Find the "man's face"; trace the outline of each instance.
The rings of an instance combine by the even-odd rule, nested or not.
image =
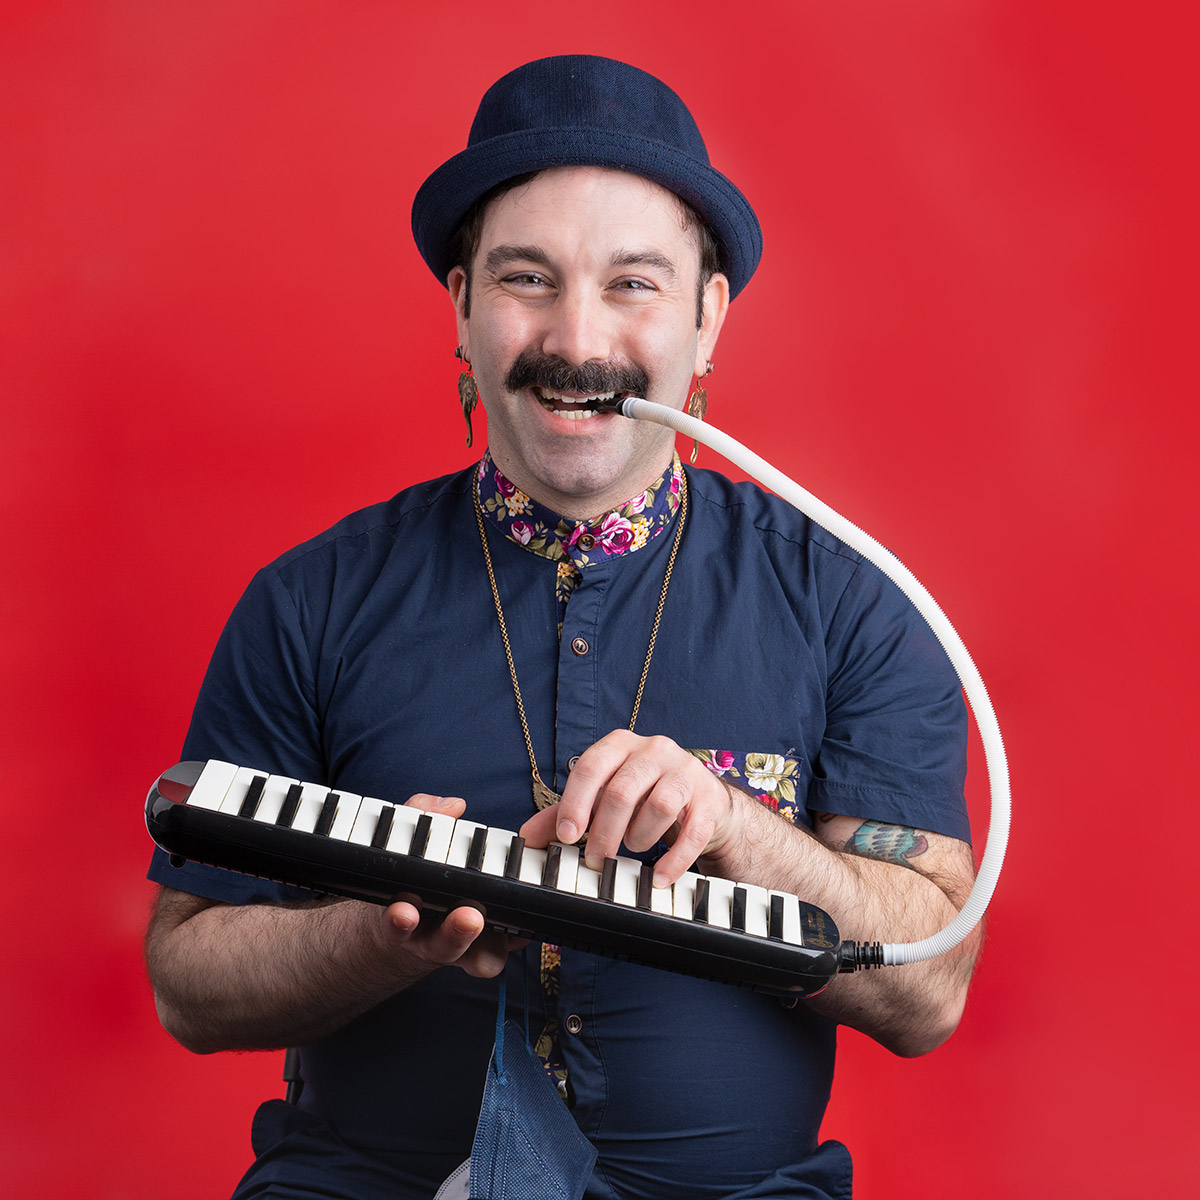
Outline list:
[[[600,168],[552,169],[498,197],[487,210],[472,268],[470,318],[465,317],[466,281],[461,267],[451,273],[448,285],[457,310],[459,340],[471,362],[488,419],[489,448],[499,468],[519,487],[565,517],[593,516],[636,495],[662,473],[671,457],[674,433],[660,426],[590,409],[586,401],[599,393],[638,394],[678,409],[685,404],[693,375],[701,375],[712,356],[728,302],[728,282],[718,274],[706,285],[703,326],[696,328],[696,301],[700,264],[698,230],[686,227],[680,203],[671,193],[644,178]]]

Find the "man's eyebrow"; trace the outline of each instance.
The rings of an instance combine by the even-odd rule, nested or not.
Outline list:
[[[633,267],[644,266],[656,268],[667,274],[673,282],[678,280],[678,270],[673,261],[660,252],[649,250],[632,250],[620,252],[613,257],[611,265],[619,267]]]
[[[525,262],[549,267],[549,257],[545,250],[535,245],[520,245],[506,244],[495,247],[487,253],[483,264],[485,272],[494,273],[515,262]]]
[[[545,267],[550,267],[550,257],[546,250],[536,245],[503,244],[490,250],[484,258],[483,271],[494,274],[514,263],[527,263]],[[679,272],[673,261],[661,252],[647,249],[619,251],[611,258],[611,267],[650,267],[663,271],[673,283],[679,279]]]

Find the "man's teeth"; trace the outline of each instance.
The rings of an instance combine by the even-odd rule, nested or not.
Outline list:
[[[589,419],[599,415],[592,406],[598,402],[610,400],[616,395],[615,391],[587,397],[568,396],[544,389],[538,389],[535,394],[545,410],[570,419]]]

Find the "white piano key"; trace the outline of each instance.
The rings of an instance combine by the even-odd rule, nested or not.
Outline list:
[[[370,797],[364,797],[359,805],[352,829],[348,838],[349,842],[370,846],[380,814],[385,807],[391,807],[387,803],[379,799]]]
[[[541,849],[532,849],[527,846],[524,851],[519,874],[519,882],[541,886],[546,859],[546,851]]]
[[[562,845],[556,886],[556,890],[572,893],[576,891],[577,874],[580,866],[580,852],[578,846],[572,845]]]
[[[473,836],[475,831],[486,827],[479,823],[460,819],[455,822],[446,859],[447,865],[465,868]]]
[[[215,811],[218,810],[229,788],[238,772],[237,765],[217,760],[209,760],[202,770],[186,801],[192,807]]]
[[[419,810],[406,805],[396,807],[385,848],[390,852],[401,854],[408,854],[412,839],[420,814]]]
[[[336,814],[328,834],[330,838],[342,841],[349,841],[356,820],[359,807],[363,798],[357,794],[334,791],[338,798]]]
[[[674,898],[673,887],[656,887],[651,889],[651,912],[668,916],[674,915]]]
[[[486,838],[483,861],[481,867],[483,873],[495,876],[504,876],[508,855],[515,833],[498,827],[489,827]]]
[[[601,872],[587,867],[584,861],[579,860],[575,885],[575,895],[591,898],[598,898],[601,878]]]
[[[769,891],[761,886],[749,884],[740,884],[747,892],[745,933],[765,938],[769,936]]]
[[[295,830],[310,833],[314,831],[326,798],[331,790],[323,785],[305,783],[296,812],[290,827]]]
[[[259,803],[254,815],[254,819],[269,824],[274,824],[278,818],[289,789],[300,781],[287,777],[272,775],[268,777]]]
[[[615,903],[635,908],[637,904],[638,881],[640,877],[641,865],[640,861],[626,857],[618,857],[614,882],[613,899]]]
[[[693,920],[696,882],[702,877],[698,874],[690,871],[683,873],[673,886],[673,915],[690,921]]]
[[[448,856],[455,827],[458,822],[445,814],[429,812],[431,822],[429,835],[424,853],[421,857],[430,862],[445,863]]]
[[[708,924],[713,927],[729,929],[731,925],[732,895],[735,884],[731,881],[716,877],[709,877],[708,916]]]
[[[802,945],[802,932],[798,899],[795,895],[778,891],[772,891],[768,894],[772,896],[778,895],[784,897],[783,918],[783,942],[797,946]]]
[[[250,768],[240,767],[237,771],[220,805],[219,811],[226,814],[237,815],[246,796],[253,782],[256,777],[265,777],[268,773]]]

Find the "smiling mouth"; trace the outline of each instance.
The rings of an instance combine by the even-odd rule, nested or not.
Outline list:
[[[535,397],[546,411],[573,420],[583,420],[592,418],[607,410],[599,406],[616,398],[623,398],[631,393],[625,392],[607,392],[585,397],[567,396],[549,389],[534,387],[532,390]]]

